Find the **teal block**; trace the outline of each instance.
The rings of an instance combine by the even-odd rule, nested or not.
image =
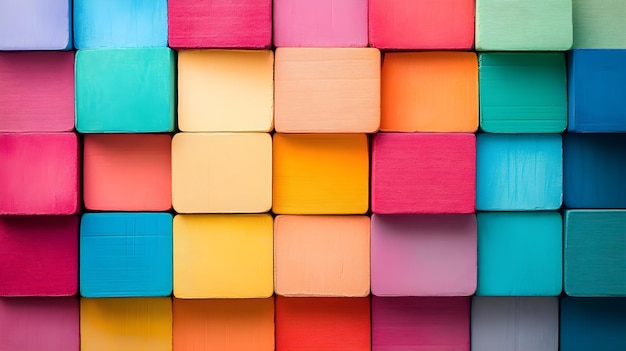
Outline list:
[[[561,301],[560,332],[560,351],[626,351],[626,298],[583,298],[563,297]]]
[[[621,49],[626,48],[626,2],[623,0],[603,0],[599,1],[587,0],[572,0],[573,12],[573,48],[593,48],[604,49],[608,48]]]
[[[565,55],[561,53],[480,53],[479,58],[479,78],[480,128],[484,131],[494,133],[559,133],[565,130],[567,123],[567,73]]]
[[[162,132],[170,132],[174,130],[175,102],[175,52],[168,48],[143,48],[141,49],[121,49],[79,50],[76,55],[76,129],[82,133],[105,133]]]
[[[565,223],[564,274],[565,291],[569,296],[588,297],[617,296],[626,297],[626,210],[566,210],[565,215]]]
[[[478,234],[478,282],[477,295],[488,296],[556,296],[560,294],[562,289],[562,219],[559,212],[486,212],[477,214]]]

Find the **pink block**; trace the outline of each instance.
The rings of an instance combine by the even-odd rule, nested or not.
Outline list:
[[[0,134],[0,209],[0,214],[15,214],[19,215],[42,214],[73,214],[78,212],[79,208],[78,155],[78,141],[75,133],[23,134]]]
[[[366,47],[368,43],[368,0],[319,0],[313,1],[291,0],[274,0],[274,46],[279,47]]]
[[[40,52],[0,52],[0,132],[60,132],[73,130],[74,126],[74,53],[58,51]]]
[[[0,296],[69,296],[77,293],[78,270],[78,216],[6,216],[0,218]]]
[[[41,351],[78,351],[80,347],[79,336],[79,302],[77,298],[71,297],[62,297],[58,298],[0,298],[0,350]]]
[[[272,37],[272,0],[168,0],[168,38],[169,46],[176,49],[193,48],[270,48]]]
[[[371,225],[371,285],[372,293],[377,296],[469,296],[475,293],[477,282],[477,230],[475,214],[462,214],[460,215],[373,215]]]

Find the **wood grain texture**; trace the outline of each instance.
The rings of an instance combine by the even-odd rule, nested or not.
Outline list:
[[[0,1],[0,51],[9,50],[67,50],[72,49],[72,0],[21,0],[19,1]]]
[[[626,335],[624,331],[626,327],[626,298],[576,298],[566,297],[561,300],[561,310],[560,351],[578,351],[595,350],[618,351],[626,349]]]
[[[572,0],[573,20],[573,48],[626,48],[626,20],[626,3],[622,0],[605,0],[600,2],[584,0]]]

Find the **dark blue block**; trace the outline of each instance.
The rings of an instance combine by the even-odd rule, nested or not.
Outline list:
[[[561,351],[626,351],[626,298],[578,298],[564,297],[561,302],[561,330],[560,337]]]

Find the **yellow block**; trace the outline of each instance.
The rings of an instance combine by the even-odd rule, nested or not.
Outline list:
[[[273,293],[273,220],[270,214],[242,215],[178,215],[174,218],[173,231],[173,267],[174,271],[173,284],[174,295],[178,298],[259,298],[270,297]]]

